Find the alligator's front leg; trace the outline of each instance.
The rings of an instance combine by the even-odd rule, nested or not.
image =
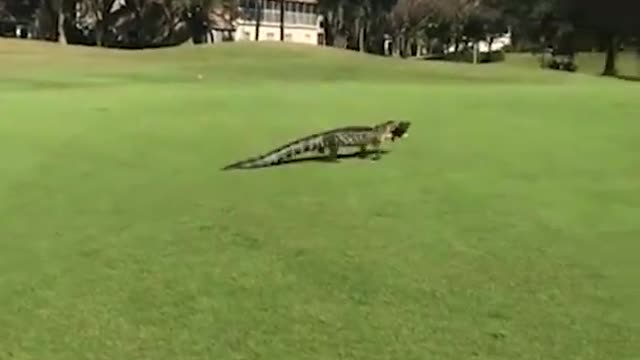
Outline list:
[[[372,160],[379,160],[381,157],[382,148],[381,147],[381,142],[377,140],[372,143],[372,147],[374,152],[372,158]]]
[[[361,145],[358,154],[359,159],[360,158],[366,158],[368,154],[367,153],[367,145]]]

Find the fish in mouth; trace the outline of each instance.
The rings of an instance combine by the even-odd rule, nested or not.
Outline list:
[[[395,127],[391,130],[391,140],[394,141],[399,138],[406,138],[408,135],[408,130],[411,125],[411,121],[399,121],[395,123]]]

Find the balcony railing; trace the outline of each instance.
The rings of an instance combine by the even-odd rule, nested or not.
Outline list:
[[[318,20],[317,5],[313,4],[290,2],[285,2],[285,13],[284,20],[287,25],[308,25],[315,26]],[[257,0],[261,2],[261,11],[260,22],[280,23],[280,2],[275,0]],[[257,13],[255,0],[241,0],[241,9],[244,19],[255,22]]]

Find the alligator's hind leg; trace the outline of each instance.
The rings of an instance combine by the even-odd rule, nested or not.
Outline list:
[[[328,151],[327,160],[331,162],[335,162],[339,160],[338,159],[339,145],[337,136],[333,135],[327,135],[324,140],[324,144]]]

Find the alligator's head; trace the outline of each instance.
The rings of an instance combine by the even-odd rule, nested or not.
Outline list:
[[[394,141],[399,138],[403,138],[408,136],[408,130],[411,125],[411,121],[398,121],[390,120],[376,126],[376,128],[381,129],[385,134],[384,138]]]
[[[399,138],[404,138],[408,136],[408,130],[411,125],[411,121],[397,121],[392,124],[390,132],[391,134],[391,140],[394,141]]]

